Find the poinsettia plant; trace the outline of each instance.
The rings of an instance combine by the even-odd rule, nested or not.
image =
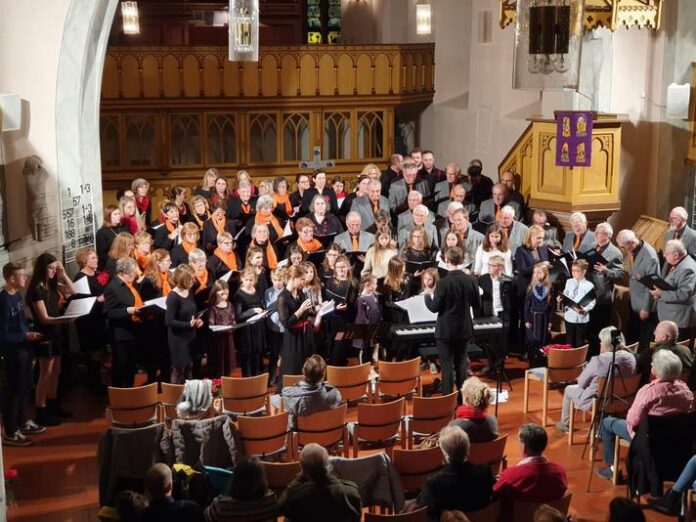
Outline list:
[[[572,345],[568,344],[549,344],[543,348],[544,355],[548,355],[549,351],[552,349],[560,349],[558,350],[573,349]]]
[[[97,281],[101,286],[105,286],[108,284],[110,277],[109,273],[107,271],[97,272]]]
[[[15,495],[12,487],[14,483],[18,476],[18,470],[14,468],[4,469],[5,492],[7,505],[12,506],[16,504]]]
[[[222,390],[221,385],[222,383],[221,378],[214,378],[216,379],[212,379],[211,390],[211,391],[213,398],[220,398],[221,396]]]

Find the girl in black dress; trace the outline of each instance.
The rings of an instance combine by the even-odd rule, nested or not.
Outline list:
[[[257,276],[256,286],[262,296],[269,287],[268,274],[263,264],[263,252],[259,249],[255,247],[250,247],[247,251],[245,263],[245,269],[252,268]]]
[[[104,220],[102,225],[96,233],[95,240],[98,259],[98,269],[103,270],[107,261],[109,251],[114,240],[119,233],[127,231],[126,227],[121,224],[121,210],[115,205],[108,205],[104,210]]]
[[[383,302],[383,317],[384,321],[392,324],[408,324],[408,314],[403,310],[394,304],[397,302],[406,299],[412,295],[411,289],[412,287],[410,275],[406,273],[404,259],[398,256],[391,258],[388,264],[387,274],[385,278],[380,292]],[[398,354],[403,351],[398,341],[392,345],[385,343],[391,354]]]
[[[552,286],[550,281],[548,268],[546,264],[540,263],[533,267],[531,281],[528,287],[524,303],[523,315],[525,330],[525,338],[526,352],[529,358],[533,363],[537,363],[543,354],[542,349],[550,337],[551,318],[554,311],[554,302],[552,298]]]
[[[166,302],[165,322],[168,330],[168,339],[171,357],[172,368],[171,373],[171,383],[182,384],[188,379],[192,378],[192,369],[193,361],[191,351],[191,346],[196,336],[196,330],[203,325],[203,321],[196,317],[196,305],[191,295],[191,289],[196,279],[187,264],[176,268],[172,278],[174,287],[167,297]]]
[[[147,349],[145,353],[145,363],[148,377],[147,382],[169,382],[171,368],[170,353],[168,345],[168,332],[165,322],[165,311],[159,309],[144,319],[146,323],[143,334]],[[143,301],[166,297],[171,293],[170,273],[171,259],[168,251],[163,249],[156,249],[151,255],[141,283],[140,293]]]
[[[295,375],[300,374],[305,360],[314,353],[314,333],[313,322],[309,319],[312,312],[312,304],[310,299],[306,298],[302,291],[305,284],[306,271],[299,266],[292,266],[287,270],[288,280],[286,287],[278,296],[277,309],[280,321],[284,328],[281,353],[280,372],[278,378],[278,393],[282,392],[282,375]]]
[[[235,344],[238,348],[240,365],[243,377],[260,375],[260,360],[261,354],[266,348],[265,322],[261,320],[237,330]],[[259,291],[256,271],[250,267],[242,271],[240,287],[235,294],[233,300],[235,311],[235,316],[238,321],[245,321],[263,311],[263,292]]]
[[[204,176],[202,181],[202,185],[194,190],[194,195],[201,196],[209,200],[211,199],[216,181],[219,176],[219,172],[217,168],[210,168],[205,171]]]
[[[414,226],[409,234],[407,244],[402,253],[403,258],[407,262],[424,263],[432,260],[432,256],[429,246],[430,242],[430,238],[428,238],[424,228],[420,226]],[[416,294],[419,290],[419,279],[423,272],[423,269],[414,270],[411,290],[411,294]]]
[[[209,338],[207,360],[207,373],[209,378],[218,378],[222,376],[230,376],[236,365],[234,338],[232,329],[219,332],[211,332]],[[229,299],[230,290],[228,284],[222,280],[214,282],[211,290],[207,315],[209,326],[232,326],[236,324],[234,308]]]
[[[341,366],[346,366],[346,354],[347,344],[343,341],[335,341],[336,333],[343,331],[348,323],[354,323],[356,313],[355,302],[358,292],[357,285],[353,276],[349,260],[346,256],[341,255],[337,259],[334,266],[334,277],[326,282],[324,301],[335,300],[335,311],[327,316],[327,340],[330,347],[330,359],[332,365]]]
[[[222,202],[217,202],[211,207],[212,211],[210,218],[203,224],[202,237],[201,241],[203,248],[208,255],[214,251],[217,246],[217,236],[223,232],[227,232],[234,236],[235,232],[233,221],[226,218],[226,205]]]

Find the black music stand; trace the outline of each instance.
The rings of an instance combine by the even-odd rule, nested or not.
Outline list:
[[[495,415],[498,416],[499,397],[503,389],[503,382],[507,383],[510,393],[513,389],[510,380],[505,370],[505,354],[502,354],[497,351],[488,340],[481,340],[477,339],[477,343],[481,346],[491,364],[491,369],[494,373],[496,382],[496,394]]]
[[[348,324],[341,330],[337,332],[334,338],[335,342],[359,340],[368,341],[370,346],[375,343],[386,337],[392,325],[386,322],[381,322],[373,325],[369,324]],[[360,357],[360,362],[362,365],[362,357]]]

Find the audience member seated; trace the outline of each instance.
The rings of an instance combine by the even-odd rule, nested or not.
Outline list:
[[[616,497],[609,503],[609,513],[608,522],[645,522],[645,518],[641,506],[630,499],[625,497]]]
[[[550,502],[561,499],[565,494],[567,487],[567,479],[565,469],[560,465],[549,461],[542,455],[547,445],[548,437],[544,428],[535,424],[528,423],[521,426],[519,433],[519,441],[522,446],[523,458],[516,466],[510,467],[503,471],[493,488],[494,498],[499,498],[505,501],[544,502]]]
[[[497,418],[486,410],[491,403],[492,397],[488,385],[476,377],[471,377],[462,384],[461,391],[462,405],[457,408],[455,420],[451,421],[450,425],[456,425],[465,431],[472,443],[490,442],[499,436],[498,428]]]
[[[414,503],[409,506],[406,510],[413,510],[427,505],[429,520],[434,521],[439,521],[443,510],[459,510],[464,512],[475,511],[484,508],[490,504],[493,484],[493,478],[490,466],[468,462],[470,446],[469,436],[460,427],[449,425],[440,431],[439,444],[446,462],[442,468],[429,475],[420,494]]]
[[[258,522],[275,522],[278,514],[278,505],[276,496],[268,487],[263,466],[257,458],[244,458],[236,465],[230,483],[228,495],[221,495],[215,498],[205,512],[206,522],[219,522],[252,520]]]
[[[334,522],[357,522],[361,521],[362,504],[358,488],[355,483],[337,478],[332,474],[327,450],[318,444],[311,443],[302,448],[299,459],[302,471],[288,486],[279,499],[279,510],[291,522],[325,522],[327,518]]]
[[[596,470],[599,476],[608,480],[612,480],[614,461],[615,436],[618,435],[622,440],[631,441],[639,425],[648,415],[665,416],[690,413],[694,407],[694,396],[685,383],[678,379],[682,369],[681,363],[677,355],[668,350],[660,350],[652,356],[652,372],[656,379],[644,386],[639,390],[624,420],[610,416],[604,419],[601,426],[603,457],[604,462],[607,466]]]
[[[562,513],[558,510],[546,504],[541,504],[535,511],[533,517],[533,522],[567,522],[568,517]]]
[[[154,465],[148,470],[145,480],[145,488],[150,500],[149,506],[143,510],[140,520],[144,522],[203,522],[205,518],[199,505],[194,502],[186,500],[174,500],[172,493],[173,482],[171,469],[165,464],[159,463]]]
[[[466,515],[466,514],[458,510],[447,510],[442,512],[442,514],[440,518],[440,522],[470,522],[470,519]]]
[[[320,355],[313,355],[304,362],[302,371],[304,379],[296,385],[283,388],[282,393],[285,409],[290,412],[291,417],[309,415],[336,407],[341,403],[341,393],[331,385],[324,382],[326,374],[326,363]]]
[[[658,323],[655,329],[654,334],[655,345],[649,350],[644,351],[638,358],[638,371],[643,377],[641,384],[646,384],[650,379],[650,374],[651,362],[654,354],[661,350],[666,349],[676,354],[679,358],[682,364],[682,371],[692,370],[694,358],[693,354],[689,348],[683,345],[677,344],[677,340],[679,331],[677,324],[672,321],[666,320]]]
[[[651,508],[662,513],[672,516],[680,516],[682,508],[682,497],[685,491],[689,489],[696,490],[696,454],[687,463],[677,480],[664,496],[655,500],[647,500]]]
[[[592,403],[592,399],[597,395],[600,377],[606,377],[613,360],[617,366],[618,374],[614,377],[618,381],[623,377],[627,377],[634,374],[636,370],[636,360],[634,355],[626,349],[624,337],[616,327],[610,326],[603,329],[599,332],[600,354],[592,357],[578,378],[577,384],[569,385],[564,390],[561,420],[555,425],[559,431],[567,432],[569,428],[568,424],[573,407],[585,411],[590,411]],[[616,344],[612,344],[612,335],[619,335],[615,340]],[[614,358],[612,351],[616,352]]]
[[[116,506],[118,513],[120,522],[140,522],[144,509],[148,506],[148,502],[145,496],[130,490],[121,491],[116,498]]]

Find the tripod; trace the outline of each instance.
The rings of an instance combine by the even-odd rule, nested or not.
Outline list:
[[[620,380],[622,388],[626,391],[626,385],[623,377],[620,373],[616,360],[616,353],[621,337],[620,331],[615,329],[611,331],[612,360],[606,372],[603,389],[599,390],[599,406],[594,416],[590,425],[590,430],[588,434],[583,449],[582,456],[583,460],[589,444],[590,450],[590,458],[591,464],[587,486],[587,492],[590,492],[591,483],[594,472],[595,460],[596,453],[601,435],[601,429],[603,421],[606,417],[611,405],[616,402],[629,403],[624,398],[615,394],[615,385],[617,374]],[[614,465],[619,465],[615,461]]]

